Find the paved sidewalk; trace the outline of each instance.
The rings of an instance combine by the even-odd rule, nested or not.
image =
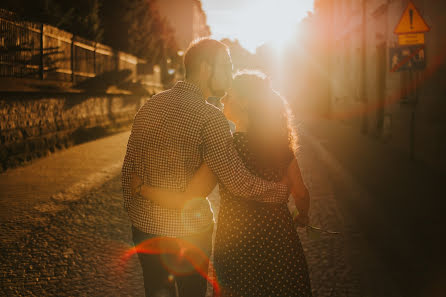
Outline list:
[[[21,218],[25,210],[38,206],[43,211],[56,211],[53,200],[66,200],[75,199],[95,186],[101,185],[104,181],[117,174],[121,168],[128,138],[130,132],[125,132],[82,144],[54,153],[47,157],[33,161],[25,166],[9,170],[0,174],[0,221]]]

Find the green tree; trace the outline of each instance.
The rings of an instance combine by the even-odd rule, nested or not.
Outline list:
[[[65,1],[61,2],[65,11],[73,11],[73,16],[72,21],[68,30],[69,31],[73,32],[73,33],[94,41],[101,42],[103,35],[103,29],[99,13],[101,4],[98,0],[75,0],[71,1]]]
[[[100,8],[100,4],[99,0],[71,0],[67,1],[47,0],[2,0],[0,6],[1,7],[14,12],[26,20],[48,24],[78,35],[91,40],[101,41],[102,33],[102,28],[99,14]]]
[[[146,59],[150,64],[163,64],[168,57],[177,63],[177,45],[175,39],[174,31],[169,25],[167,21],[161,18],[156,4],[157,0],[67,0],[63,1],[51,0],[1,0],[0,7],[14,12],[22,16],[26,20],[44,23],[52,25],[87,39],[105,43],[118,50],[124,51]]]
[[[103,28],[104,28],[103,41],[104,43],[109,45],[114,48],[123,51],[127,49],[128,32],[127,27],[128,20],[131,19],[131,16],[126,16],[130,13],[127,8],[127,1],[121,0],[102,0],[102,3],[100,11],[100,16]]]
[[[101,13],[104,27],[104,42],[117,49],[134,54],[139,57],[145,58],[150,64],[160,64],[168,58],[176,56],[177,48],[173,30],[166,21],[161,18],[155,0],[110,0],[103,4]]]

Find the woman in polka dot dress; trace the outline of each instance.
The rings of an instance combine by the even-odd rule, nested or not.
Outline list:
[[[279,181],[288,180],[293,198],[300,214],[294,222],[286,203],[263,203],[234,196],[220,183],[221,198],[214,249],[214,261],[222,296],[253,297],[263,297],[312,296],[306,260],[296,228],[296,224],[305,226],[308,222],[309,198],[308,192],[303,182],[295,156],[295,133],[290,124],[290,115],[286,100],[272,90],[269,82],[262,73],[245,71],[235,75],[232,88],[222,100],[225,116],[236,124],[236,131],[233,135],[235,148],[248,170],[255,175],[269,181]],[[171,196],[166,200],[166,194],[156,189],[142,187],[146,195],[155,202],[167,207],[181,207],[188,198],[198,195],[206,196],[215,183],[215,178],[205,163],[191,181],[185,194]]]
[[[286,204],[263,203],[235,197],[220,184],[221,198],[214,252],[214,260],[223,296],[275,296],[279,297],[294,296],[311,296],[309,276],[305,256],[292,218]],[[237,130],[233,135],[235,147],[250,172],[266,180],[279,181],[285,176],[289,177],[292,185],[292,193],[300,212],[299,220],[305,225],[308,221],[309,195],[304,185],[294,156],[295,148],[294,134],[289,122],[290,118],[286,101],[271,89],[268,80],[258,74],[242,73],[235,76],[232,88],[222,100],[225,107],[224,113],[227,118],[235,122]]]

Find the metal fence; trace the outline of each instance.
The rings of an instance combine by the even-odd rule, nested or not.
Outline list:
[[[129,69],[132,73],[132,81],[139,80],[151,84],[160,84],[160,75],[156,73],[158,68],[155,67],[155,74],[153,68],[144,60],[123,52],[117,51],[108,46],[81,38],[72,34],[49,25],[35,23],[19,20],[10,12],[0,9],[0,77],[7,77],[30,78],[66,81],[75,83],[108,71]]]

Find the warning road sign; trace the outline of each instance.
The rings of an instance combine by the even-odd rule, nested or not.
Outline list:
[[[422,17],[421,15],[412,2],[410,1],[408,5],[404,11],[402,16],[399,22],[394,31],[395,34],[422,33],[430,30],[430,28]]]

